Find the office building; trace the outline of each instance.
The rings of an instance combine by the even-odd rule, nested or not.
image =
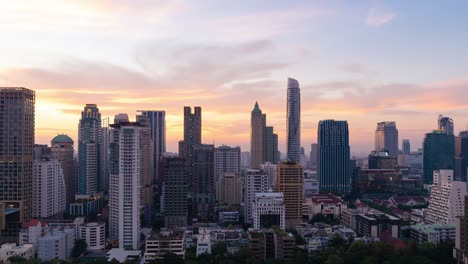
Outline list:
[[[375,151],[379,152],[384,151],[388,152],[390,156],[396,157],[398,154],[398,131],[396,127],[396,122],[391,122],[385,121],[387,122],[380,122],[377,124],[377,128],[375,132]]]
[[[109,213],[109,229],[111,239],[118,240],[119,249],[138,249],[140,245],[140,235],[141,224],[140,220],[141,210],[141,187],[142,167],[144,163],[143,159],[148,158],[142,155],[142,142],[144,142],[147,134],[147,127],[137,122],[128,122],[128,117],[121,119],[116,117],[115,123],[111,125],[110,152],[110,170]]]
[[[252,218],[252,205],[255,200],[255,193],[262,193],[267,192],[271,188],[268,184],[269,175],[261,170],[257,170],[249,169],[245,171],[244,188],[244,219],[245,223],[253,223]]]
[[[349,134],[347,121],[324,120],[319,122],[318,127],[318,162],[317,171],[319,179],[320,191],[341,194],[345,194],[351,191],[350,153],[349,140]]]
[[[250,152],[241,152],[241,168],[244,169],[249,168],[250,166]]]
[[[467,181],[468,158],[468,131],[460,131],[459,136],[455,138],[455,179],[459,181]]]
[[[381,152],[373,151],[368,157],[368,165],[369,169],[394,169],[397,167],[398,163],[397,156],[392,156],[387,152],[379,151]]]
[[[185,159],[180,157],[162,157],[160,167],[161,171],[161,175],[164,179],[164,197],[163,201],[164,203],[164,223],[166,227],[181,226],[187,226],[188,220],[188,210],[187,199],[188,185],[187,168],[185,164]]]
[[[23,258],[27,260],[34,258],[35,252],[35,250],[34,245],[30,244],[19,245],[19,246],[15,243],[7,243],[0,246],[0,263],[9,264],[11,263],[9,259],[9,258],[14,257],[19,257]]]
[[[430,133],[426,133],[423,144],[423,184],[433,184],[433,173],[435,170],[454,169],[455,145],[455,140],[454,136],[446,133],[443,131],[437,130]]]
[[[397,218],[383,213],[360,213],[360,214],[355,215],[356,234],[360,236],[376,238],[380,237],[384,233],[389,233],[392,238],[398,238],[399,234],[399,225],[401,221]]]
[[[261,163],[263,163],[265,159],[264,156],[264,136],[266,124],[266,114],[263,114],[256,101],[254,108],[251,113],[251,149],[250,147],[251,163],[250,168],[255,169],[259,169]]]
[[[217,198],[218,204],[223,205],[234,206],[239,206],[242,202],[242,183],[241,178],[239,173],[231,173],[227,172],[222,174],[221,175],[216,188]]]
[[[309,220],[312,219],[315,215],[319,214],[336,219],[340,219],[341,213],[343,210],[347,209],[347,203],[342,200],[338,197],[331,194],[315,194],[304,199],[304,215],[307,215]]]
[[[55,260],[53,259],[65,260],[70,257],[75,244],[76,237],[75,230],[71,229],[52,229],[51,231],[38,239],[37,248],[37,258],[43,262],[48,261]]]
[[[65,180],[66,190],[66,201],[69,203],[73,202],[75,197],[76,191],[76,162],[74,158],[74,142],[68,135],[62,134],[58,135],[51,140],[51,148],[53,157],[57,159],[61,164],[62,169]]]
[[[468,264],[468,214],[467,216],[468,210],[468,196],[463,197],[464,201],[464,208],[465,214],[455,219],[456,232],[455,241],[455,247],[453,253],[454,258],[456,259],[457,263],[464,264]]]
[[[66,208],[66,185],[62,169],[61,162],[51,155],[51,149],[45,145],[35,145],[34,150],[35,153],[33,171],[33,188],[32,192],[33,202],[33,217],[38,218],[47,218],[64,212]]]
[[[140,172],[141,177],[140,180],[141,191],[140,194],[140,200],[144,215],[144,224],[147,226],[151,226],[153,223],[155,211],[154,204],[153,181],[154,174],[153,173],[153,159],[151,158],[153,155],[153,149],[149,119],[146,115],[137,115],[136,120],[140,125],[140,149],[139,149],[141,157]]]
[[[270,126],[266,126],[264,129],[263,138],[263,145],[264,151],[263,158],[263,162],[268,162],[272,163],[277,164],[279,160],[278,141],[278,135],[274,133],[274,129]]]
[[[256,260],[263,263],[271,259],[283,260],[287,263],[294,263],[295,251],[296,246],[294,237],[286,232],[282,230],[278,229],[267,229],[269,230],[255,231],[249,232],[248,239],[248,246],[254,256],[255,256]]]
[[[300,119],[301,113],[300,90],[298,81],[292,78],[288,78],[287,97],[287,115],[286,119],[287,125],[286,129],[287,133],[287,160],[296,162],[300,164],[300,151],[301,123]]]
[[[454,135],[454,123],[452,118],[443,116],[444,115],[439,115],[438,120],[438,130],[440,130],[449,135]]]
[[[217,187],[219,182],[222,175],[226,173],[240,174],[240,155],[241,157],[240,147],[231,147],[223,145],[214,149],[214,171],[215,183]],[[219,200],[221,194],[217,188],[216,191],[216,199]]]
[[[32,219],[32,220],[22,224],[20,233],[19,234],[19,245],[29,244],[33,244],[36,245],[39,238],[43,236],[45,233],[49,231],[49,230],[48,226],[46,222],[42,222],[36,219]]]
[[[85,241],[87,246],[86,250],[88,251],[101,250],[105,249],[106,245],[105,228],[105,223],[89,222],[78,227],[79,238]]]
[[[278,170],[276,190],[278,192],[282,192],[284,196],[285,213],[286,227],[294,227],[302,222],[303,190],[303,167],[295,162],[286,162],[278,165]]]
[[[283,193],[273,192],[269,192],[265,193],[256,193],[254,202],[252,205],[252,210],[253,228],[257,230],[265,228],[270,228],[274,226],[284,229],[285,227],[285,208],[283,196]]]
[[[276,188],[277,174],[277,164],[273,164],[269,162],[267,162],[260,165],[260,170],[261,170],[268,175],[268,186],[272,189],[274,190]]]
[[[402,142],[402,154],[405,155],[409,155],[411,153],[410,140],[408,139],[403,139]]]
[[[310,165],[311,167],[315,167],[317,166],[318,158],[318,145],[317,143],[313,143],[312,145],[311,143],[310,161]]]
[[[153,110],[140,110],[141,115],[148,118],[151,136],[152,150],[153,151],[152,158],[153,170],[152,168],[153,174],[153,181],[155,184],[158,180],[158,172],[159,160],[162,155],[166,152],[166,128],[165,111]]]
[[[468,195],[467,190],[467,182],[454,181],[453,170],[438,170],[433,172],[434,177],[433,184],[430,195],[429,204],[426,216],[426,222],[430,224],[454,224],[456,217],[464,215],[464,196]]]
[[[182,258],[185,258],[186,243],[185,242],[186,239],[185,232],[181,231],[162,231],[158,233],[153,232],[150,236],[146,241],[146,248],[144,256],[145,262],[146,264],[151,263],[155,260],[162,260],[165,254],[170,253],[174,254]]]
[[[81,114],[81,118],[79,122],[78,137],[78,171],[77,194],[82,195],[93,195],[100,192],[101,174],[101,131],[101,115],[96,104],[86,104]]]
[[[22,222],[26,222],[31,218],[32,212],[32,193],[33,171],[33,152],[35,129],[35,92],[26,88],[12,87],[0,87],[0,194],[0,242],[13,242],[17,240],[19,230]]]
[[[214,215],[215,189],[214,170],[214,145],[201,144],[199,145],[195,145],[193,151],[193,198],[192,217],[202,221],[214,221]]]
[[[101,120],[101,132],[100,157],[101,175],[100,180],[101,192],[108,193],[109,189],[109,180],[110,174],[109,165],[110,167],[109,160],[109,154],[110,132],[110,118],[106,117]]]

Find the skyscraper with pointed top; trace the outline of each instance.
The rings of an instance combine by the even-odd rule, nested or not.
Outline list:
[[[266,124],[266,114],[263,114],[256,101],[254,108],[251,113],[251,168],[256,169],[260,168],[260,164],[264,162],[264,135]]]
[[[300,102],[300,89],[298,81],[292,78],[288,78],[287,93],[287,155],[287,159],[291,161],[300,162],[300,124],[301,126],[300,117],[300,113],[301,109]]]

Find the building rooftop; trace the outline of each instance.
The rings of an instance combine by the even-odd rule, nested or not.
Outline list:
[[[310,199],[313,203],[318,204],[324,203],[327,204],[332,204],[343,203],[343,201],[338,197],[331,194],[314,194],[307,198],[308,199]]]
[[[456,229],[456,225],[454,224],[436,224],[428,225],[421,224],[417,225],[414,225],[410,226],[410,229],[417,230],[421,232],[430,233],[437,233],[439,229]]]
[[[184,238],[184,234],[186,234],[182,231],[162,231],[160,232],[153,232],[147,240],[160,240],[158,241],[165,240],[181,240]]]
[[[69,143],[73,144],[74,142],[68,135],[64,134],[62,134],[55,136],[51,141],[51,143]]]

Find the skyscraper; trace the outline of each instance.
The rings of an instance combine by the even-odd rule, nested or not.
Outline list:
[[[313,143],[314,144],[311,144],[310,161],[310,165],[313,167],[317,166],[318,154],[318,147],[317,143]]]
[[[398,131],[396,127],[396,122],[391,122],[385,121],[387,122],[378,122],[377,127],[375,134],[375,150],[379,152],[382,151],[387,151],[391,157],[392,156],[396,157],[398,154]]]
[[[57,214],[65,211],[66,199],[66,184],[61,163],[52,153],[51,148],[47,147],[47,145],[35,145],[34,150],[33,185],[32,195],[33,197],[33,217],[42,218],[52,217]]]
[[[31,199],[32,193],[33,169],[33,153],[35,129],[35,92],[26,88],[18,87],[0,87],[0,199],[0,241],[16,241],[21,223],[28,221],[31,217],[32,209],[32,203]]]
[[[467,181],[468,158],[468,131],[460,131],[459,136],[455,138],[455,179],[458,181]]]
[[[160,165],[161,170],[159,171],[163,174],[165,195],[164,200],[164,223],[166,227],[181,226],[186,226],[188,223],[188,211],[187,200],[188,184],[186,170],[186,166],[184,158],[176,157],[162,157]]]
[[[62,134],[63,135],[58,135],[51,140],[51,150],[54,157],[60,161],[63,172],[64,177],[66,186],[66,201],[69,203],[73,202],[76,192],[76,163],[73,156],[74,154],[74,142],[69,136]]]
[[[349,134],[347,121],[324,120],[319,122],[318,129],[318,164],[317,171],[319,178],[320,191],[342,194],[349,193],[351,184],[350,160]]]
[[[142,148],[146,136],[149,138],[148,128],[137,122],[130,122],[116,118],[116,123],[111,125],[110,152],[110,179],[109,202],[110,211],[109,218],[109,225],[110,237],[119,241],[119,248],[124,249],[138,249],[140,240],[141,232],[140,210],[141,206],[141,181],[143,169],[146,157],[142,154]]]
[[[156,183],[158,179],[157,175],[158,173],[159,158],[166,152],[166,128],[165,115],[165,111],[149,110],[141,110],[141,115],[148,116],[151,132],[151,137],[153,148],[152,146],[153,152],[153,162],[152,160],[153,168],[153,182]]]
[[[409,155],[411,152],[410,143],[409,139],[403,139],[402,142],[402,153],[405,155]]]
[[[269,175],[261,170],[248,169],[245,171],[244,188],[244,223],[253,223],[252,218],[252,204],[255,200],[255,193],[262,193],[266,192],[270,189],[269,182]]]
[[[215,186],[218,186],[218,182],[223,174],[228,173],[240,174],[240,154],[241,152],[240,147],[231,147],[223,145],[214,149],[214,170]],[[220,195],[220,190],[216,189],[216,198],[219,199]]]
[[[300,90],[298,81],[288,77],[287,98],[287,149],[287,159],[291,161],[300,162],[300,138],[301,134],[300,132],[301,126],[300,117],[301,113],[300,94]]]
[[[214,146],[205,144],[195,145],[193,151],[193,197],[192,218],[197,218],[203,221],[213,221],[214,219],[215,186],[214,175]]]
[[[448,134],[440,130],[436,130],[431,133],[426,133],[423,144],[423,184],[433,184],[433,173],[435,170],[454,169],[455,145],[455,139],[453,135]]]
[[[266,124],[266,115],[262,113],[261,109],[259,107],[257,101],[254,108],[251,113],[251,147],[250,151],[251,155],[251,163],[250,167],[254,169],[259,169],[260,165],[264,160],[264,136]]]
[[[151,132],[150,124],[148,116],[142,115],[137,115],[136,118],[137,123],[140,125],[140,148],[141,162],[140,169],[141,177],[140,181],[141,187],[141,204],[144,210],[145,225],[149,226],[153,224],[154,206],[153,179],[154,175],[153,170],[153,146],[151,138]]]
[[[81,114],[81,118],[79,123],[78,136],[78,177],[77,194],[84,195],[94,195],[100,191],[101,161],[101,115],[96,104],[86,104]]]
[[[274,129],[270,126],[266,126],[264,129],[263,140],[264,155],[263,156],[264,159],[263,162],[268,162],[272,163],[277,164],[279,160],[278,153],[279,153],[278,148],[278,135],[274,133]]]
[[[447,134],[452,135],[454,135],[454,123],[452,118],[443,116],[444,115],[439,115],[438,120],[438,129],[443,131]]]
[[[302,222],[303,191],[303,168],[300,164],[293,162],[287,162],[278,164],[277,182],[276,186],[277,192],[283,193],[284,197],[286,227],[294,227]]]

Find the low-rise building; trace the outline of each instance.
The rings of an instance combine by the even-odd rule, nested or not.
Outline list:
[[[268,259],[281,259],[286,261],[286,262],[294,260],[295,241],[294,237],[283,230],[279,229],[268,229],[265,230],[249,232],[248,239],[249,240],[248,244],[249,248],[258,261],[265,261]]]
[[[418,242],[431,242],[436,244],[440,242],[448,239],[455,240],[456,236],[456,228],[455,224],[440,224],[424,225],[414,225],[410,226],[410,238]]]
[[[400,219],[383,213],[370,213],[362,214],[363,213],[356,215],[356,231],[357,235],[367,237],[379,237],[382,233],[386,232],[390,233],[392,238],[398,238],[399,231],[399,227]]]
[[[156,259],[162,259],[166,253],[172,253],[177,255],[181,257],[181,258],[185,258],[185,251],[186,247],[185,240],[186,239],[184,231],[175,231],[170,230],[166,231],[162,231],[158,233],[154,232],[150,236],[146,241],[146,248],[144,256],[145,263],[149,263]]]
[[[338,235],[348,241],[353,241],[356,237],[356,233],[353,229],[349,228],[339,228],[333,233]]]
[[[37,248],[38,258],[42,261],[49,261],[55,259],[59,259],[64,260],[71,256],[72,251],[75,244],[75,231],[72,229],[64,229],[60,230],[55,229],[38,239]]]
[[[36,245],[37,244],[37,240],[42,236],[48,231],[48,226],[46,222],[42,222],[36,219],[33,219],[29,221],[22,224],[22,227],[19,233],[19,245],[30,244]]]
[[[105,223],[101,223],[91,222],[92,223],[87,223],[80,226],[79,229],[79,238],[85,240],[87,245],[87,249],[88,251],[99,250],[105,249],[106,244],[105,243]]]
[[[408,206],[412,207],[415,206],[422,206],[426,205],[428,201],[424,197],[420,196],[393,196],[388,200],[391,204],[391,206],[396,207],[399,205]]]
[[[331,215],[335,218],[339,218],[341,214],[342,210],[347,208],[347,204],[342,200],[338,197],[331,194],[315,194],[305,198],[304,204],[303,208],[307,211],[304,214],[308,216],[309,220],[313,218],[316,214]]]
[[[355,220],[355,216],[360,213],[358,209],[354,209],[348,208],[341,211],[340,224],[350,228],[354,230],[356,227]]]
[[[6,264],[10,264],[11,263],[8,259],[15,256],[21,257],[26,259],[27,260],[34,257],[35,251],[34,245],[30,244],[24,244],[19,246],[14,243],[6,243],[8,244],[3,244],[0,248],[0,263]]]
[[[219,222],[221,225],[234,224],[238,224],[240,220],[240,213],[237,211],[221,211],[223,212],[219,212]]]
[[[107,252],[106,257],[107,261],[110,262],[114,259],[118,261],[119,263],[123,263],[127,261],[130,261],[136,263],[141,258],[142,254],[143,253],[139,250],[126,250],[118,248],[113,248]]]
[[[197,240],[196,255],[197,257],[201,255],[202,254],[211,254],[211,236],[208,234],[203,234],[199,235]]]

